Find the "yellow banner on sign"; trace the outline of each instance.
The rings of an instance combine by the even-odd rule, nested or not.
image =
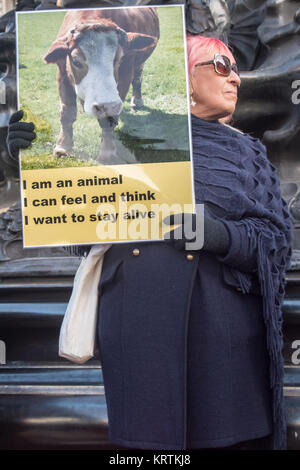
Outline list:
[[[175,162],[82,167],[40,170],[22,170],[22,191],[24,247],[97,243],[123,241],[154,240],[163,239],[163,230],[168,231],[169,227],[162,228],[162,219],[171,213],[189,212],[193,210],[193,200],[191,178],[191,161]]]

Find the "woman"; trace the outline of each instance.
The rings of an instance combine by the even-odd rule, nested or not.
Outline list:
[[[100,295],[98,332],[109,419],[109,433],[111,441],[122,446],[146,449],[263,448],[270,439],[274,449],[285,449],[285,424],[282,391],[282,321],[281,304],[284,293],[284,275],[291,253],[291,225],[285,202],[281,198],[276,170],[267,159],[264,146],[257,140],[221,123],[234,112],[240,78],[231,52],[220,40],[191,35],[187,38],[191,102],[194,170],[196,202],[205,204],[205,241],[202,249],[192,252],[185,251],[185,239],[137,244],[116,244],[106,253],[99,288]],[[32,139],[32,128],[16,122],[10,126],[8,140],[10,150],[16,157],[16,149]],[[20,115],[15,115],[13,121],[19,120]]]

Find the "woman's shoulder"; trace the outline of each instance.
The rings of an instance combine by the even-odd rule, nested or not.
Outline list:
[[[247,155],[259,153],[267,159],[267,150],[265,146],[259,138],[245,132],[229,123],[222,122],[222,120],[208,121],[192,115],[192,135],[195,147],[202,146],[204,140],[210,144],[216,147],[219,145],[230,147],[239,148],[242,152],[247,154]]]
[[[239,133],[243,135],[247,135],[244,132],[239,129],[232,126],[228,124],[224,123],[221,123],[225,126],[233,131],[237,131],[235,132]]]
[[[228,124],[222,123],[222,125],[229,129],[232,133],[234,132],[238,141],[242,156],[242,162],[243,167],[254,167],[255,171],[260,171],[269,173],[276,178],[277,173],[277,169],[271,162],[268,157],[267,152],[267,148],[259,138],[252,135],[244,132],[239,129],[232,126]]]
[[[224,126],[237,136],[236,137],[253,149],[258,150],[262,153],[266,155],[267,151],[266,147],[259,138],[254,136],[228,124],[224,123],[221,124]]]
[[[221,124],[234,133],[242,139],[251,141],[253,145],[257,145],[263,148],[265,148],[264,144],[262,142],[259,138],[254,136],[249,133],[247,133],[238,128],[226,123],[221,123]]]

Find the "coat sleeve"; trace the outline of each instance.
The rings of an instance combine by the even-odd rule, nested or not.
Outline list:
[[[290,247],[288,255],[289,259],[291,255],[291,244],[292,224],[287,207],[286,202],[281,198],[282,206],[282,219],[284,222],[279,226],[269,219],[263,218],[259,219],[253,217],[245,218],[239,221],[222,220],[229,234],[230,240],[228,252],[224,255],[217,256],[218,259],[231,267],[247,273],[256,273],[258,268],[257,264],[258,256],[258,234],[264,227],[268,228],[270,233],[273,234],[274,240],[278,237],[282,237]]]
[[[230,240],[228,252],[224,255],[217,256],[218,260],[232,267],[248,273],[256,272],[257,268],[256,256],[257,248],[256,238],[252,238],[246,225],[241,221],[232,221],[222,220],[228,232]]]

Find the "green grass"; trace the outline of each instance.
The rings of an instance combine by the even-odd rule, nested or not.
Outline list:
[[[145,108],[132,114],[130,110],[131,88],[126,98],[116,131],[117,138],[140,162],[185,160],[189,158],[186,91],[181,10],[177,8],[158,8],[161,36],[155,51],[145,63],[142,90]],[[101,130],[96,119],[86,115],[78,102],[78,116],[74,126],[74,148],[72,157],[58,158],[51,156],[60,129],[59,114],[60,103],[56,80],[57,65],[46,65],[42,59],[56,37],[64,16],[64,12],[42,12],[21,14],[18,21],[20,103],[25,112],[25,120],[35,122],[37,138],[30,148],[22,152],[22,169],[55,168],[73,166],[88,166],[98,164],[95,160],[99,153]]]

